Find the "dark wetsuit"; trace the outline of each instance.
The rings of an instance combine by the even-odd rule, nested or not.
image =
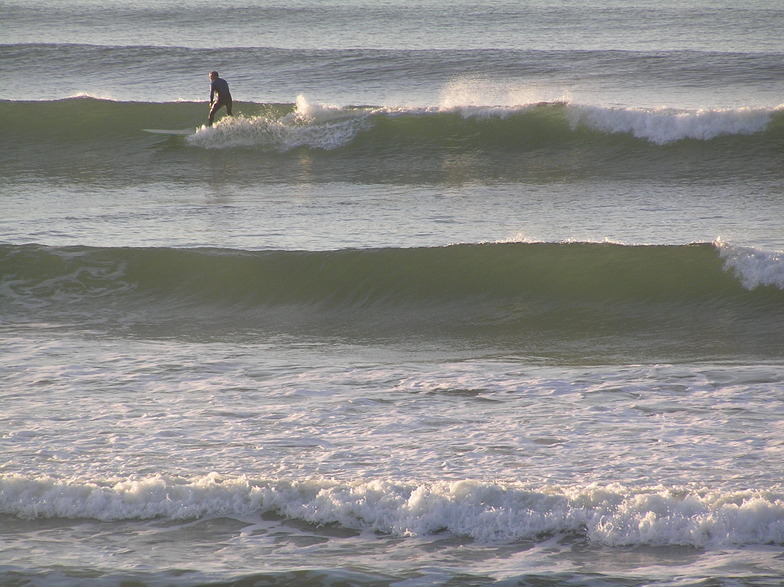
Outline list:
[[[208,126],[212,125],[215,114],[221,107],[225,106],[227,114],[230,116],[232,115],[232,98],[229,89],[228,83],[223,78],[217,78],[211,82],[210,100],[211,102],[211,108],[209,113]],[[214,98],[217,93],[217,99]]]

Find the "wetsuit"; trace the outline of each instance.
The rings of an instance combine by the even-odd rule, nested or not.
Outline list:
[[[217,78],[211,82],[211,87],[210,96],[211,108],[209,113],[208,126],[212,125],[215,114],[221,107],[225,106],[227,114],[230,116],[232,115],[232,98],[229,89],[228,83],[223,78]],[[217,99],[214,98],[217,93]]]

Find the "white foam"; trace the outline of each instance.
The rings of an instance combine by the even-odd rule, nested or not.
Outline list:
[[[293,481],[250,480],[246,477],[224,477],[212,474],[192,479],[156,477],[90,482],[13,475],[0,477],[0,512],[21,517],[88,518],[104,520],[164,518],[185,519],[207,516],[246,516],[272,510],[285,516],[319,524],[339,523],[346,527],[367,529],[402,536],[421,536],[446,531],[485,542],[512,542],[563,533],[585,534],[593,542],[610,545],[683,545],[710,547],[732,544],[784,544],[784,493],[780,490],[723,492],[719,490],[654,487],[628,489],[622,486],[542,487],[467,481],[415,484],[381,480],[351,483],[320,479]]]
[[[719,240],[715,243],[724,262],[725,269],[730,270],[737,276],[745,288],[751,290],[760,286],[773,286],[784,291],[784,252],[767,252],[751,247],[732,246]]]
[[[628,133],[636,137],[660,145],[686,139],[709,140],[722,135],[738,135],[759,133],[765,130],[770,122],[773,110],[745,108],[737,109],[677,110],[669,108],[607,108],[592,106],[575,106],[569,109],[569,119],[572,126],[586,125],[591,128],[609,133]]]
[[[302,147],[330,150],[339,148],[351,142],[359,132],[366,128],[369,111],[361,109],[351,109],[325,104],[311,104],[302,96],[297,96],[295,111],[278,119],[265,116],[244,117],[246,116],[224,117],[212,127],[202,127],[193,135],[186,139],[189,144],[205,148],[264,147],[274,151],[283,152]]]

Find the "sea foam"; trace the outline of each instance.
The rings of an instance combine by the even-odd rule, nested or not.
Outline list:
[[[721,256],[724,260],[724,267],[734,273],[746,289],[752,290],[760,286],[771,286],[784,290],[784,254],[780,252],[767,252],[753,247],[731,246],[718,240],[716,244]]]
[[[574,104],[563,98],[542,102],[529,101],[516,105],[473,104],[470,100],[446,101],[435,108],[346,107],[329,104],[313,103],[299,95],[290,113],[278,117],[267,115],[225,117],[212,127],[202,127],[186,141],[191,145],[207,148],[260,147],[283,153],[301,147],[330,150],[348,146],[362,131],[368,131],[387,148],[422,147],[440,136],[442,148],[450,148],[458,138],[464,144],[487,147],[509,147],[509,135],[517,137],[516,146],[530,145],[531,137],[542,135],[561,142],[577,138],[575,131],[583,129],[606,135],[628,134],[638,139],[660,146],[684,140],[708,141],[723,136],[742,136],[762,133],[769,129],[780,108],[756,108],[681,110],[669,108],[619,108]],[[384,134],[378,127],[389,128],[392,119],[403,120],[392,134]],[[449,115],[455,115],[480,125],[458,125]],[[504,122],[503,129],[494,123]]]
[[[611,133],[628,133],[638,138],[660,145],[686,139],[709,140],[722,135],[747,135],[765,131],[770,123],[773,110],[748,108],[732,109],[679,110],[668,108],[641,109],[637,108],[613,108],[586,106],[575,106],[569,109],[568,116],[573,127],[585,125],[596,130]]]
[[[723,491],[692,488],[602,486],[542,487],[469,481],[445,481],[419,484],[380,480],[348,482],[325,479],[283,480],[254,480],[247,477],[223,477],[214,473],[202,477],[188,478],[155,477],[88,481],[12,475],[0,477],[0,512],[22,518],[80,518],[106,520],[149,519],[153,518],[188,519],[216,516],[248,517],[268,511],[317,525],[336,523],[348,528],[365,529],[400,536],[425,536],[445,531],[488,543],[509,543],[521,540],[537,540],[556,534],[583,535],[593,542],[609,545],[686,545],[698,547],[717,547],[730,544],[784,544],[784,493],[780,490]]]
[[[301,147],[326,150],[331,150],[344,146],[353,140],[360,131],[367,127],[367,112],[363,109],[349,109],[327,104],[312,104],[303,96],[298,95],[293,112],[279,118],[268,116],[247,116],[225,117],[212,127],[202,127],[193,135],[188,137],[187,141],[190,145],[208,148],[260,147],[279,152],[284,152]]]

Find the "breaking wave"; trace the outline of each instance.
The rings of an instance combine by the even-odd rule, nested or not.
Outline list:
[[[627,488],[622,486],[542,487],[467,481],[420,484],[379,480],[353,483],[321,479],[290,481],[209,475],[193,478],[163,477],[94,480],[90,481],[8,475],[0,477],[0,513],[25,518],[46,518],[120,520],[164,518],[177,520],[219,516],[245,518],[267,512],[317,525],[338,524],[345,528],[374,531],[400,536],[423,536],[446,532],[488,543],[512,543],[524,540],[540,540],[550,535],[569,534],[583,536],[592,542],[611,546],[632,545],[712,547],[731,545],[784,543],[784,493],[780,490],[753,490],[725,492],[717,489],[647,487]]]
[[[268,104],[246,103],[237,105],[240,116],[223,119],[212,128],[201,127],[205,117],[204,104],[189,102],[162,103],[120,102],[83,97],[53,101],[31,102],[3,101],[4,108],[9,111],[8,134],[24,140],[40,135],[75,142],[92,138],[134,135],[141,137],[142,128],[191,128],[196,134],[186,140],[189,145],[207,148],[258,147],[281,151],[302,147],[329,150],[353,146],[364,149],[374,144],[393,149],[417,145],[440,149],[527,149],[550,145],[627,141],[628,137],[657,146],[690,140],[707,142],[720,137],[743,137],[759,134],[758,140],[780,142],[784,133],[784,107],[692,110],[596,107],[562,102],[549,102],[514,106],[468,106],[417,108],[401,108],[313,104],[300,95],[294,104]]]

